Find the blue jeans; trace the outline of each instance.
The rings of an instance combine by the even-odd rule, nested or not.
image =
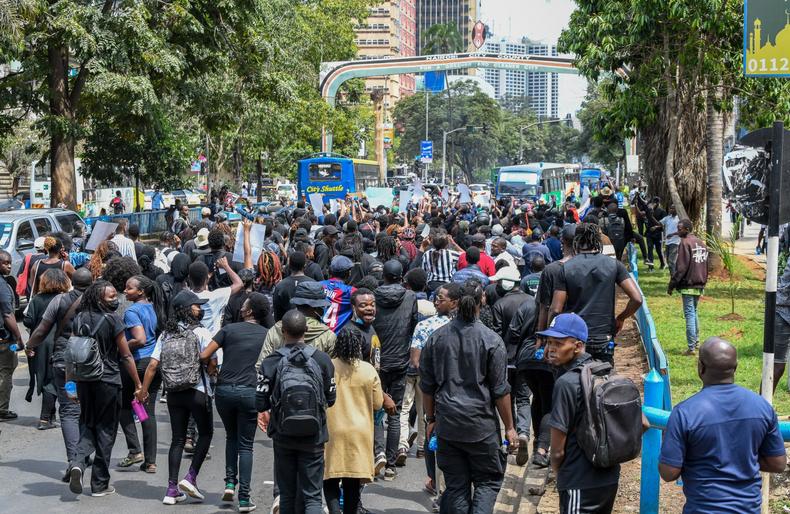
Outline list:
[[[699,320],[697,312],[697,307],[700,296],[698,295],[689,295],[683,294],[682,296],[684,317],[686,321],[686,335],[688,347],[690,349],[694,349],[697,345],[699,341]]]
[[[245,500],[250,498],[250,487],[253,459],[253,445],[257,423],[257,412],[255,408],[255,387],[245,385],[221,384],[216,387],[216,407],[225,427],[226,433],[225,465],[226,473],[225,483],[239,483],[239,500]]]

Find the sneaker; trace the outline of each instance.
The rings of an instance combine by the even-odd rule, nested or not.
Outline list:
[[[538,468],[546,468],[550,465],[550,460],[548,452],[542,453],[537,451],[533,454],[532,461],[533,465]]]
[[[386,465],[386,458],[383,454],[379,454],[376,458],[375,462],[374,471],[374,476],[378,476],[384,468]]]
[[[257,507],[251,500],[247,499],[248,500],[239,500],[239,504],[238,508],[239,512],[250,512],[254,511]]]
[[[416,430],[410,434],[408,438],[408,446],[410,449],[413,445],[418,435],[418,433]]]
[[[194,453],[195,449],[193,440],[191,438],[187,438],[185,442],[184,448],[184,452],[190,454]]]
[[[82,469],[76,466],[71,468],[70,472],[69,483],[69,488],[72,493],[77,494],[82,494],[83,490],[83,486],[82,482],[83,474]]]
[[[116,491],[114,487],[113,486],[109,486],[104,489],[100,491],[94,492],[92,492],[91,496],[94,497],[102,497],[114,494]]]
[[[0,411],[0,421],[5,421],[17,419],[18,417],[17,413],[9,410],[7,411]]]
[[[416,452],[416,458],[421,459],[423,459],[425,456],[425,451],[422,449],[418,449]]]
[[[387,481],[393,481],[397,476],[397,472],[394,467],[387,467],[384,472],[384,480]]]
[[[696,354],[697,353],[695,348],[690,348],[683,352],[684,357],[685,356],[695,356]]]
[[[126,468],[130,467],[135,464],[142,464],[144,461],[144,455],[141,453],[137,454],[130,454],[118,463],[118,467],[122,468]]]
[[[272,506],[270,510],[270,514],[279,514],[280,510],[279,501],[280,499],[279,495],[274,498]]]
[[[68,467],[65,472],[62,478],[61,477],[61,482],[66,483],[70,483],[71,467]]]
[[[42,430],[47,430],[57,428],[60,426],[56,423],[51,421],[40,421],[37,427],[37,430],[44,431]]]
[[[524,434],[520,434],[518,438],[519,442],[516,458],[516,464],[520,466],[524,466],[528,462],[529,458],[529,439],[528,435]]]
[[[432,501],[432,505],[431,510],[434,513],[439,513],[440,511],[440,500],[438,497]]]
[[[398,451],[395,463],[396,466],[401,467],[405,466],[407,458],[408,458],[408,452],[409,451],[404,448],[402,448],[398,450]]]
[[[203,500],[204,496],[199,490],[196,484],[196,479],[192,477],[188,474],[185,478],[178,483],[178,488],[182,491],[187,494],[194,499]]]
[[[140,466],[140,470],[147,473],[151,474],[155,474],[157,470],[157,468],[156,464],[152,463],[144,463]]]
[[[222,498],[222,502],[232,502],[234,498],[236,485],[232,482],[227,482],[225,485],[224,492]]]
[[[163,499],[162,503],[166,505],[174,505],[183,502],[187,500],[187,495],[180,491],[178,489],[175,485],[170,485],[164,498]]]

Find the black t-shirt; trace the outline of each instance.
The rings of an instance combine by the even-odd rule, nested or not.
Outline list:
[[[272,294],[272,303],[274,314],[274,318],[275,322],[280,321],[287,311],[291,309],[291,301],[298,285],[305,282],[315,282],[313,278],[303,275],[295,276],[291,275],[281,280],[275,287]]]
[[[266,328],[256,323],[238,322],[223,327],[213,338],[223,350],[223,361],[218,380],[219,385],[227,384],[255,386],[257,382],[257,373],[255,368],[263,343],[268,331]]]
[[[316,281],[321,281],[325,279],[325,277],[321,268],[318,264],[312,261],[308,261],[306,265],[304,270],[304,274],[309,277]]]
[[[102,356],[104,369],[101,381],[119,386],[122,384],[120,373],[119,354],[115,340],[117,336],[125,331],[125,326],[118,313],[97,313],[90,311],[83,311],[76,314],[72,322],[72,333],[87,336],[95,330],[95,337],[98,342]]]
[[[584,353],[556,380],[552,397],[552,407],[549,423],[550,427],[559,430],[567,435],[565,447],[565,457],[557,475],[557,488],[561,491],[573,489],[586,489],[617,485],[619,480],[620,466],[616,465],[610,468],[595,468],[585,455],[576,438],[576,431],[580,424],[584,409],[582,402],[582,391],[580,373],[572,370],[591,358],[589,354]]]
[[[362,335],[363,339],[362,351],[363,359],[378,369],[380,357],[380,343],[374,327],[371,325],[366,327],[352,320],[346,324],[342,330],[353,330]],[[372,352],[375,345],[376,352]]]
[[[557,282],[562,279],[563,267],[564,263],[560,261],[556,261],[548,264],[541,274],[536,296],[536,301],[546,308],[551,305],[553,295]]]
[[[555,286],[557,290],[568,292],[564,312],[573,312],[582,317],[588,326],[589,341],[601,342],[609,336],[613,336],[615,332],[615,300],[616,284],[620,284],[628,278],[628,272],[622,263],[608,256],[601,254],[582,253],[573,257],[562,267],[563,272]]]

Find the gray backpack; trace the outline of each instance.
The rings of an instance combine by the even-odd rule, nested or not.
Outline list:
[[[89,322],[83,322],[83,313],[79,313],[73,323],[73,335],[68,338],[64,353],[64,359],[66,370],[66,375],[79,382],[95,382],[101,379],[104,369],[101,350],[96,335],[106,320],[105,314],[92,330]]]
[[[187,390],[197,385],[200,380],[201,365],[199,357],[200,351],[200,343],[198,338],[191,329],[184,329],[174,333],[167,332],[163,334],[160,362],[160,367],[165,390],[171,392]]]
[[[573,370],[580,373],[582,390],[583,406],[582,419],[576,434],[578,443],[594,467],[606,468],[632,460],[640,454],[642,437],[642,404],[639,390],[631,380],[621,375],[612,374],[612,365],[606,362],[591,360]]]

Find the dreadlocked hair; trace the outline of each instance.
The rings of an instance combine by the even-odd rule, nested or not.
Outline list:
[[[469,281],[462,286],[458,310],[458,315],[464,322],[474,322],[477,317],[477,309],[481,304],[483,292],[483,289],[479,282],[473,282]]]
[[[268,252],[262,252],[258,260],[258,281],[260,285],[269,288],[273,287],[282,280],[283,276],[282,271],[282,266],[279,258],[275,253],[267,251]]]
[[[363,337],[361,333],[356,330],[347,329],[341,331],[337,336],[332,353],[332,358],[338,358],[348,363],[352,364],[357,361],[362,359],[363,355]]]
[[[601,229],[597,224],[589,223],[582,223],[577,226],[573,243],[574,253],[588,252],[592,251],[596,253],[601,253],[603,250],[601,239]]]
[[[157,321],[156,333],[159,334],[164,330],[167,317],[167,308],[164,294],[159,284],[155,282],[145,275],[136,275],[130,278],[137,282],[138,288],[142,291],[146,298],[152,304]]]
[[[340,254],[349,257],[355,262],[361,262],[364,251],[364,247],[361,235],[358,233],[352,233],[346,235],[343,240]]]
[[[109,282],[105,280],[97,280],[90,285],[83,293],[80,300],[79,311],[84,312],[105,313],[106,311],[103,298],[106,288],[113,288],[113,285]]]
[[[184,330],[190,330],[200,325],[199,322],[192,314],[192,308],[191,304],[186,306],[174,309],[173,314],[167,318],[164,328],[163,334],[169,334],[173,335],[180,334]]]
[[[398,248],[396,239],[391,236],[383,236],[376,242],[376,247],[378,258],[382,263],[392,259],[396,259],[398,256]]]

